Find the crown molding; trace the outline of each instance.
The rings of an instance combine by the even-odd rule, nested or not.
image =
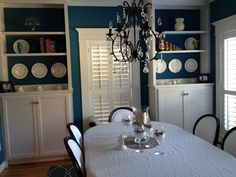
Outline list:
[[[151,0],[154,7],[165,6],[203,6],[209,3],[209,1],[214,1],[212,0]],[[122,4],[124,0],[68,0],[68,5],[75,6],[117,6]]]

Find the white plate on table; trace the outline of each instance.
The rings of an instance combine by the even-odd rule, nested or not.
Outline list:
[[[167,66],[166,62],[162,59],[157,59],[159,60],[156,60],[157,65],[155,66],[157,66],[156,69],[156,73],[162,73],[166,70]]]
[[[12,75],[17,79],[24,79],[27,75],[28,74],[28,70],[26,66],[23,64],[19,63],[14,65],[13,66],[11,70]]]
[[[56,63],[52,65],[51,70],[52,75],[57,78],[61,78],[64,77],[67,71],[66,66],[62,63]]]
[[[169,62],[168,66],[169,70],[173,73],[177,73],[181,70],[182,66],[182,62],[178,59],[173,59]]]
[[[192,72],[196,71],[197,67],[198,69],[198,64],[196,60],[191,58],[187,60],[186,59],[185,66],[185,70],[188,72]]]
[[[37,63],[33,65],[31,69],[31,73],[32,73],[34,77],[39,78],[44,78],[47,74],[48,70],[46,66],[42,63]]]
[[[13,45],[13,49],[15,53],[28,53],[30,51],[30,47],[29,43],[25,40],[21,39],[19,39],[15,41]],[[21,50],[18,49],[20,48],[21,46]],[[20,45],[20,47],[18,46]]]
[[[195,38],[189,37],[191,38],[187,38],[184,45],[186,50],[193,50],[197,49],[198,45],[197,40]]]

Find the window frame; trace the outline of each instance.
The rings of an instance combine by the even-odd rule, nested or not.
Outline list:
[[[213,24],[215,27],[215,44],[216,64],[216,74],[215,72],[216,80],[215,84],[216,86],[215,98],[216,116],[220,118],[221,124],[221,133],[220,131],[221,137],[225,134],[226,130],[224,128],[224,79],[224,41],[225,37],[235,32],[236,32],[236,22],[235,24],[236,19],[236,15],[232,15],[234,16],[231,16],[215,22]]]
[[[78,32],[78,36],[80,59],[80,63],[81,85],[82,99],[83,121],[83,126],[84,130],[88,129],[89,118],[93,116],[93,111],[88,106],[93,104],[92,99],[91,87],[91,83],[88,79],[92,76],[87,74],[92,72],[87,70],[89,65],[90,65],[89,60],[85,59],[89,57],[90,53],[87,48],[89,41],[95,40],[98,41],[104,42],[106,39],[106,35],[109,29],[105,28],[76,28],[77,32]],[[139,62],[132,62],[132,89],[131,104],[136,107],[141,107],[140,76],[140,66]]]

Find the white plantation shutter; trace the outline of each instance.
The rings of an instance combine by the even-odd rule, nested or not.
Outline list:
[[[106,121],[107,118],[109,114],[109,110],[111,109],[110,104],[110,96],[109,92],[110,86],[110,71],[108,55],[107,46],[102,45],[102,44],[98,43],[96,44],[92,44],[90,45],[91,57],[91,61],[92,73],[91,77],[92,81],[92,90],[93,106],[94,118],[95,118],[102,122]]]
[[[90,42],[89,47],[91,62],[91,78],[92,82],[91,85],[92,89],[93,109],[93,115],[95,119],[102,123],[106,123],[108,120],[109,114],[114,108],[122,106],[131,106],[131,91],[132,93],[131,84],[131,77],[130,73],[131,73],[130,63],[119,62],[115,62],[109,53],[109,49],[108,48],[107,43],[101,42]]]
[[[228,130],[233,127],[236,126],[236,33],[233,37],[231,33],[228,37],[227,34],[224,39],[224,87],[223,91],[224,97],[224,126],[225,130]]]

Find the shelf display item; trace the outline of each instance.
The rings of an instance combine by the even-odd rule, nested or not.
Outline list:
[[[21,63],[20,63],[13,65],[13,66],[11,70],[11,72],[14,78],[15,77],[17,79],[23,79],[27,76],[28,72],[28,71],[27,67],[23,64]]]
[[[198,69],[198,64],[196,60],[191,58],[189,59],[185,62],[185,70],[188,72],[192,72],[196,71],[197,67]]]
[[[177,73],[181,70],[182,66],[182,64],[180,60],[178,59],[172,59],[169,63],[168,67],[171,72],[173,73]]]
[[[30,51],[30,47],[29,43],[25,40],[21,39],[19,39],[15,41],[13,45],[13,48],[14,52],[18,54],[23,53],[28,53]]]
[[[176,32],[177,31],[183,31],[185,27],[184,22],[184,18],[176,18],[175,20],[176,22],[174,26]]]
[[[33,76],[40,79],[45,77],[47,74],[48,70],[46,66],[42,63],[37,63],[33,65],[31,69],[31,72]]]
[[[162,73],[166,70],[167,66],[166,62],[162,59],[157,59],[159,60],[156,60],[157,65],[155,66],[157,66],[156,69],[156,73]]]
[[[191,38],[187,38],[184,45],[186,50],[194,50],[198,48],[198,45],[199,41],[194,38],[190,37]]]
[[[59,63],[54,63],[51,68],[51,72],[53,76],[57,78],[61,78],[65,76],[67,71],[66,66],[62,63],[61,63],[57,62]]]

